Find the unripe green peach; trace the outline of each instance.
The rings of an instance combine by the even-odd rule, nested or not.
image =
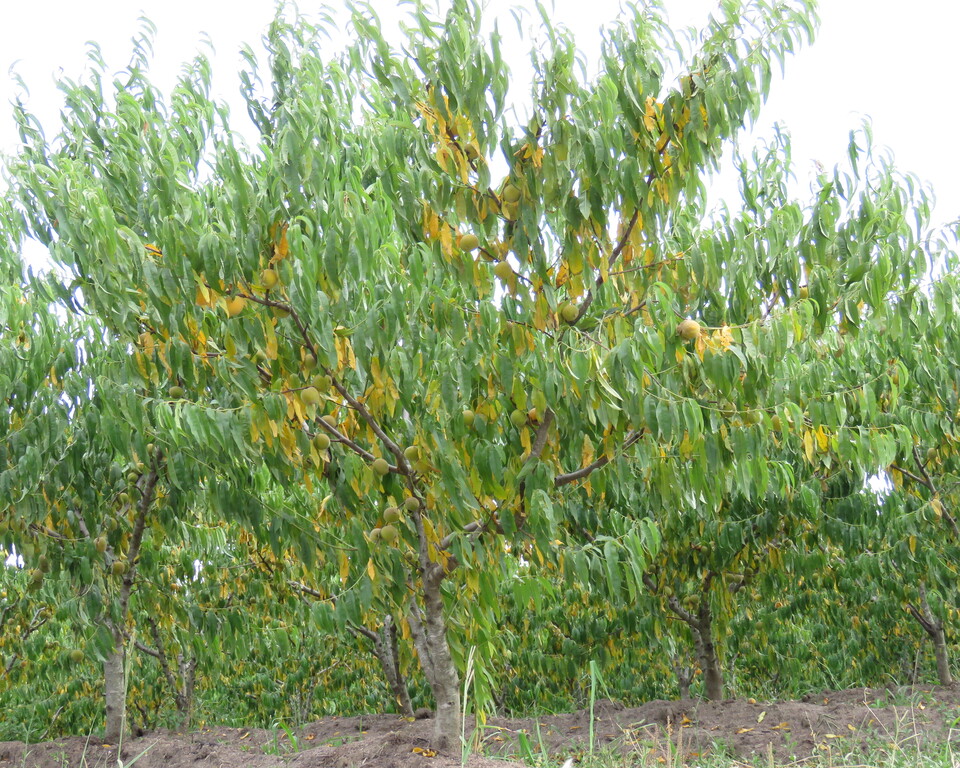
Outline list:
[[[393,524],[387,524],[382,527],[380,531],[380,537],[385,543],[390,544],[394,543],[399,538],[399,531]]]
[[[499,261],[494,267],[494,274],[503,282],[508,282],[513,275],[513,269],[507,261]]]
[[[378,475],[383,476],[387,475],[390,470],[390,466],[386,459],[380,458],[376,458],[372,464],[373,469]]]
[[[684,319],[677,327],[677,334],[686,341],[696,339],[700,334],[701,329],[699,323],[691,319]]]
[[[512,204],[516,203],[520,200],[521,194],[520,190],[516,186],[509,182],[502,190],[502,197],[505,202]]]

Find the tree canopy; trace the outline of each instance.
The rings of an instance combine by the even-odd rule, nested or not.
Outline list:
[[[210,97],[210,65],[202,55],[186,66],[171,94],[160,93],[147,76],[151,30],[139,37],[129,66],[111,80],[95,49],[83,79],[62,81],[66,109],[58,135],[48,140],[24,103],[15,108],[24,146],[7,164],[4,328],[17,331],[0,351],[15,367],[4,378],[6,460],[0,462],[0,503],[13,512],[21,552],[28,529],[55,542],[82,534],[98,552],[94,531],[69,494],[88,495],[97,514],[130,508],[131,535],[113,534],[133,569],[148,555],[137,537],[151,519],[159,536],[182,531],[185,513],[269,547],[257,569],[274,581],[269,594],[319,598],[310,613],[320,627],[351,627],[361,636],[412,643],[437,709],[435,743],[449,748],[460,734],[462,672],[471,653],[482,669],[476,685],[490,702],[505,588],[532,576],[591,592],[615,611],[650,605],[646,631],[675,648],[667,620],[692,642],[709,697],[721,697],[724,629],[740,615],[739,595],[772,602],[784,580],[813,584],[852,542],[831,520],[859,514],[859,545],[900,532],[895,566],[907,582],[920,623],[943,625],[957,599],[943,595],[958,537],[952,502],[957,404],[955,259],[951,243],[932,240],[927,199],[914,180],[872,151],[868,129],[852,132],[847,164],[819,177],[807,200],[791,192],[789,138],[782,131],[754,151],[738,153],[741,204],[711,214],[705,188],[723,153],[758,114],[777,63],[815,31],[812,3],[724,3],[690,51],[676,44],[657,7],[630,7],[605,30],[598,76],[578,75],[573,35],[543,17],[527,118],[507,107],[511,77],[498,32],[484,36],[477,2],[457,0],[442,17],[413,4],[402,49],[387,43],[371,5],[357,4],[350,18],[356,41],[335,55],[321,44],[326,28],[284,7],[264,37],[266,61],[247,48],[240,82],[257,143],[245,144],[228,109]],[[57,268],[42,280],[25,275],[16,259],[24,235],[43,242]],[[873,506],[863,484],[886,472],[905,504]],[[113,648],[123,648],[132,619],[113,615]],[[51,302],[73,314],[61,325],[41,316]],[[385,670],[401,674],[397,654],[376,646]],[[60,382],[77,361],[76,403]]]

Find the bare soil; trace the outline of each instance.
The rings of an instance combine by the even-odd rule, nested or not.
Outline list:
[[[559,764],[567,757],[582,758],[590,752],[591,724],[595,750],[622,753],[630,765],[653,763],[678,751],[689,761],[719,750],[746,760],[757,755],[781,762],[806,759],[827,753],[845,754],[884,749],[922,750],[950,743],[960,750],[960,684],[949,687],[918,687],[887,689],[857,689],[808,695],[800,701],[652,701],[633,709],[605,700],[594,705],[592,721],[590,711],[520,719],[494,718],[473,732],[476,740],[466,765],[470,768],[518,768],[529,744],[534,755],[547,754]],[[357,717],[332,717],[309,724],[293,735],[258,729],[211,728],[192,733],[154,732],[126,741],[121,749],[79,736],[38,744],[0,741],[0,767],[36,768],[103,767],[136,762],[137,768],[361,768],[454,768],[461,765],[461,754],[437,754],[430,749],[431,720],[425,719],[410,722],[391,714]]]

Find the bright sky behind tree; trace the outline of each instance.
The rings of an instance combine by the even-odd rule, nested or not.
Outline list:
[[[812,177],[816,161],[829,168],[844,160],[849,134],[868,115],[872,121],[875,145],[891,149],[897,166],[932,184],[938,200],[934,218],[940,224],[960,218],[960,147],[952,138],[960,114],[954,81],[957,64],[956,30],[960,29],[960,5],[939,0],[821,0],[822,25],[817,41],[788,61],[785,82],[774,81],[771,95],[754,135],[769,136],[773,122],[782,120],[794,139],[795,172],[802,185]],[[275,11],[273,0],[94,0],[83,4],[67,0],[40,0],[30,3],[7,4],[0,16],[0,149],[10,153],[17,143],[8,105],[18,88],[6,71],[12,66],[30,88],[29,104],[53,136],[61,101],[54,82],[59,73],[77,79],[85,68],[86,40],[97,41],[109,66],[118,70],[126,63],[141,14],[158,27],[152,75],[165,91],[175,81],[180,65],[201,49],[204,32],[215,47],[214,70],[216,96],[231,102],[238,123],[243,122],[236,74],[241,62],[238,51],[242,41],[256,46]],[[579,47],[592,63],[597,58],[600,26],[616,17],[621,0],[555,0],[553,17],[574,30]],[[702,26],[717,0],[663,0],[673,27]],[[532,0],[488,0],[486,14],[492,28],[495,19],[506,40],[516,40],[517,25],[509,9],[520,5],[532,9]],[[370,0],[388,30],[396,29],[403,12],[396,0]],[[525,40],[510,45],[516,70],[527,67],[530,33]],[[525,33],[536,32],[539,20],[535,10],[521,16]],[[320,3],[300,2],[300,10],[308,15],[322,7]],[[334,12],[342,11],[343,0],[327,3]],[[342,47],[343,39],[331,39],[331,53]]]

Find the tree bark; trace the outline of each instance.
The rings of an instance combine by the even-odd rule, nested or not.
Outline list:
[[[722,700],[724,696],[723,691],[724,686],[722,669],[711,633],[712,627],[709,625],[713,622],[708,621],[706,627],[701,627],[700,631],[701,641],[701,655],[700,662],[705,678],[705,694],[707,699],[711,701]]]
[[[707,699],[713,701],[722,700],[724,684],[722,668],[713,636],[713,623],[709,603],[709,596],[714,573],[708,573],[703,582],[696,614],[684,608],[676,596],[670,596],[667,601],[669,609],[688,626],[692,636],[696,658],[704,677],[704,694]],[[645,577],[644,582],[652,592],[656,593],[657,589],[655,582],[649,577]]]
[[[933,641],[935,654],[938,677],[941,685],[948,686],[952,684],[953,680],[950,665],[949,654],[942,622],[940,622],[931,636]]]
[[[399,646],[396,625],[393,619],[392,615],[388,615],[382,630],[383,640],[388,657],[389,679],[395,695],[400,706],[401,712],[404,717],[414,717],[414,712],[406,681],[400,669],[399,662]]]
[[[123,637],[114,637],[115,646],[113,651],[105,658],[103,666],[104,670],[106,713],[106,725],[104,738],[107,743],[119,743],[124,736],[126,717],[125,651]]]
[[[909,605],[909,611],[928,636],[933,644],[939,684],[946,686],[952,684],[953,680],[950,664],[949,651],[947,644],[943,621],[934,615],[928,601],[925,585],[921,584],[919,588],[920,598],[920,608]]]
[[[375,631],[363,626],[347,626],[351,632],[368,638],[373,644],[374,652],[380,663],[386,679],[404,717],[413,717],[414,713],[406,682],[399,668],[398,644],[395,623],[391,614],[387,614],[380,629]]]
[[[682,663],[678,657],[673,660],[673,668],[677,681],[680,699],[688,699],[690,696],[690,686],[693,676],[693,670]]]
[[[452,657],[447,640],[441,585],[444,574],[441,566],[433,562],[423,575],[425,648],[429,654],[432,671],[431,688],[436,704],[436,712],[434,723],[433,745],[436,750],[448,751],[454,748],[461,733],[461,705],[459,675]]]
[[[137,481],[142,496],[136,507],[137,511],[126,554],[127,570],[122,576],[117,599],[117,621],[107,620],[114,639],[114,650],[104,662],[104,675],[106,706],[106,725],[105,740],[118,742],[126,733],[126,690],[125,671],[126,649],[126,623],[129,617],[129,606],[137,571],[137,562],[144,533],[147,513],[154,499],[158,477],[157,463]],[[112,550],[108,550],[112,561],[116,556]],[[89,532],[83,531],[89,538]]]

